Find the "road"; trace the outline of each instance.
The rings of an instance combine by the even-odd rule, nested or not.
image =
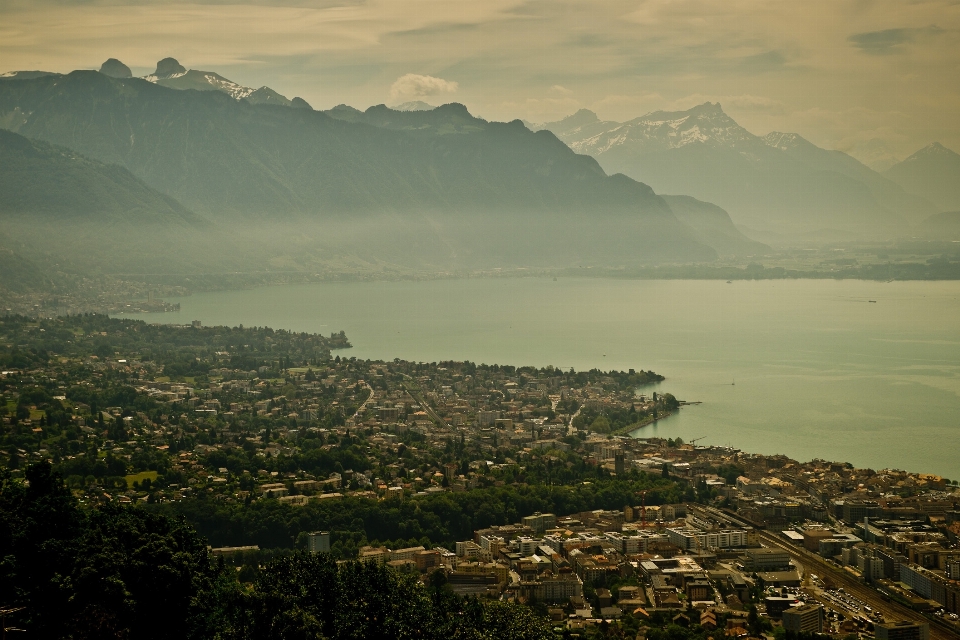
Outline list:
[[[372,400],[374,395],[372,387],[368,383],[364,381],[364,385],[368,392],[368,397],[364,401],[358,408],[354,415],[352,416],[355,421],[358,416],[362,415],[364,411],[367,404]]]
[[[582,410],[583,406],[582,403],[573,415],[571,415],[568,425],[568,435],[575,435],[577,430],[574,426],[574,420],[578,417]]]

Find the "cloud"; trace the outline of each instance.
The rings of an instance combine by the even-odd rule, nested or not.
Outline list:
[[[406,74],[397,79],[390,88],[390,98],[395,101],[412,99],[441,94],[455,93],[459,87],[457,82],[445,80],[437,77],[414,74]]]
[[[901,52],[904,44],[915,42],[916,40],[940,33],[942,29],[934,26],[923,28],[895,28],[854,34],[848,37],[848,41],[865,53],[873,55],[887,55]]]
[[[783,53],[779,51],[774,50],[744,57],[741,61],[741,65],[744,70],[756,72],[773,71],[779,70],[787,64],[787,60]]]
[[[573,91],[561,85],[554,85],[549,89],[552,93],[564,96],[568,96],[573,94]]]

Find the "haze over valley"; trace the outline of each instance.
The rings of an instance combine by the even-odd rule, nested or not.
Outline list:
[[[950,250],[949,240],[960,238],[956,184],[960,183],[960,156],[937,143],[880,174],[842,152],[822,149],[792,133],[756,135],[740,126],[715,102],[680,112],[654,112],[626,122],[603,121],[587,109],[546,125],[485,121],[457,102],[434,107],[422,101],[358,109],[344,105],[317,112],[302,98],[289,99],[268,87],[248,88],[211,71],[189,70],[167,57],[145,78],[136,78],[120,60],[108,59],[98,72],[12,72],[0,79],[0,106],[3,206],[2,286],[12,291],[65,285],[71,278],[118,277],[139,283],[183,285],[230,274],[235,284],[275,281],[279,278],[403,277],[496,270],[643,269],[658,266],[763,264],[819,273],[823,262],[797,260],[791,249],[842,245],[919,263]],[[97,257],[78,253],[77,239]]]

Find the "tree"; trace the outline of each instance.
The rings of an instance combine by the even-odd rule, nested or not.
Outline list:
[[[30,466],[25,473],[26,483],[12,478],[7,470],[0,470],[0,548],[4,549],[5,559],[0,565],[0,601],[25,608],[21,623],[33,637],[112,638],[134,637],[152,639],[190,637],[196,619],[203,619],[209,614],[199,606],[201,594],[211,587],[217,574],[207,560],[206,543],[186,524],[143,509],[112,506],[83,511],[48,462]]]

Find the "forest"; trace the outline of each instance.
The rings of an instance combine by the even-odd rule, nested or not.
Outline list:
[[[5,552],[0,567],[0,602],[11,608],[22,608],[9,619],[33,638],[115,639],[210,639],[235,640],[335,638],[438,638],[534,640],[553,636],[546,622],[527,607],[494,601],[462,598],[445,589],[441,578],[422,583],[415,577],[375,563],[338,563],[328,554],[310,555],[302,552],[267,563],[250,584],[241,584],[233,567],[209,555],[206,540],[182,520],[141,508],[115,505],[81,506],[47,462],[28,467],[24,480],[12,478],[8,470],[0,470],[0,548]]]

